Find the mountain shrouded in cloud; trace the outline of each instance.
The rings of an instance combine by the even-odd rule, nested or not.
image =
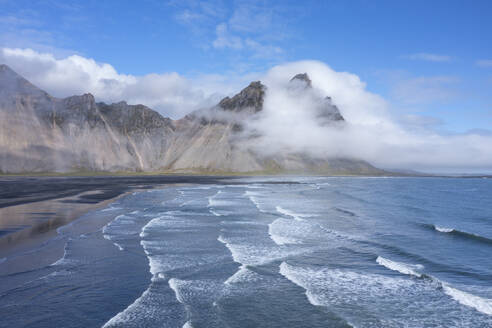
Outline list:
[[[149,171],[213,173],[250,172],[276,173],[283,172],[305,172],[335,174],[380,174],[382,171],[361,160],[335,157],[319,156],[297,149],[281,149],[267,153],[256,151],[252,144],[264,144],[270,137],[250,126],[250,122],[263,121],[264,104],[267,100],[268,87],[259,82],[254,82],[232,98],[226,97],[216,106],[196,111],[178,120],[171,120],[143,105],[128,105],[125,101],[111,104],[97,103],[91,94],[61,98],[55,98],[35,86],[5,65],[0,65],[0,122],[1,139],[0,168],[2,172],[14,173],[23,172],[66,171]],[[313,112],[322,126],[343,122],[343,118],[329,98],[320,98]],[[314,98],[313,89],[305,81],[294,78],[286,87],[287,92],[302,98],[304,93]]]
[[[136,76],[120,74],[110,64],[101,64],[80,56],[59,59],[29,50],[3,49],[0,53],[0,60],[35,84],[27,89],[11,90],[11,82],[7,80],[4,66],[0,113],[4,116],[2,128],[2,171],[33,171],[85,169],[96,170],[142,170],[238,172],[283,171],[307,171],[331,173],[378,173],[369,163],[382,168],[440,171],[489,171],[492,166],[492,137],[481,134],[441,135],[429,129],[409,130],[393,117],[391,107],[383,98],[367,91],[364,83],[354,74],[335,71],[325,64],[317,61],[304,61],[275,66],[267,72],[231,80],[219,75],[190,79],[176,73]],[[87,93],[95,94],[62,99],[53,97],[43,92],[34,85],[58,97]],[[253,83],[236,95],[232,96],[247,79],[262,81]],[[16,160],[23,162],[24,166],[4,164]],[[154,108],[164,115],[182,119],[168,119],[149,108]],[[109,106],[95,100],[115,103]],[[120,100],[145,106],[128,105]],[[87,146],[96,143],[101,149]],[[221,100],[221,95],[232,95]],[[41,137],[36,139],[33,130]],[[26,128],[27,121],[32,128]]]

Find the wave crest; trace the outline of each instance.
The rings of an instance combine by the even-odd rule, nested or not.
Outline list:
[[[422,278],[423,275],[415,270],[419,270],[423,269],[423,266],[419,264],[408,264],[400,262],[392,261],[383,257],[379,256],[378,256],[376,260],[377,263],[391,270],[399,272],[403,274],[417,276],[415,277]]]

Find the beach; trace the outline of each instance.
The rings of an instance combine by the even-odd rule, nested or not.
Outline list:
[[[143,175],[139,176],[0,176],[0,262],[6,261],[9,257],[13,257],[8,266],[4,265],[0,267],[0,274],[10,274],[21,271],[30,270],[47,265],[63,255],[63,249],[64,241],[60,239],[58,243],[52,241],[50,247],[45,247],[41,254],[31,251],[36,249],[57,235],[57,230],[79,218],[84,215],[90,215],[90,212],[104,207],[121,197],[130,193],[157,188],[161,189],[171,185],[201,183],[199,184],[218,183],[219,177],[187,176],[154,176]],[[99,229],[112,219],[109,212],[107,218],[99,217],[97,221],[89,223],[86,229]]]

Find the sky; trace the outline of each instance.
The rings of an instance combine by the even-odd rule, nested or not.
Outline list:
[[[440,136],[492,136],[492,1],[313,1],[220,1],[170,0],[116,1],[0,0],[0,60],[55,96],[63,97],[91,91],[99,100],[109,102],[123,100],[147,105],[167,116],[178,118],[195,109],[214,105],[222,96],[234,94],[253,80],[265,78],[272,68],[302,61],[319,62],[335,72],[347,72],[359,79],[364,90],[383,99],[392,121],[409,131],[430,131]]]

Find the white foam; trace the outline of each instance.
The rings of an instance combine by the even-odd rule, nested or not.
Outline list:
[[[184,328],[193,328],[193,327],[190,321],[188,321],[181,327]]]
[[[233,246],[221,235],[219,235],[217,239],[218,241],[222,243],[228,248],[231,253],[233,260],[237,263],[241,263],[240,261],[241,257],[240,254],[238,254]]]
[[[276,206],[276,211],[284,215],[289,216],[293,218],[298,221],[303,221],[304,219],[302,218],[306,218],[316,216],[313,214],[305,214],[297,213],[287,209],[285,209],[279,206]]]
[[[168,282],[169,286],[175,293],[176,298],[180,303],[185,304],[189,304],[197,302],[212,304],[212,300],[216,298],[220,294],[221,290],[222,284],[215,282],[211,280],[184,280],[176,278],[171,278]]]
[[[194,199],[190,200],[184,202],[179,205],[180,207],[184,207],[187,206],[194,201],[197,201]],[[165,205],[164,203],[166,202],[164,202],[163,205]]]
[[[291,234],[295,228],[293,229],[291,220],[287,220],[282,218],[278,218],[268,225],[268,232],[271,238],[277,245],[296,244],[300,244],[303,242],[299,240],[288,235]]]
[[[441,232],[445,233],[449,233],[454,231],[454,229],[450,228],[441,227],[437,226],[435,226],[435,230]]]
[[[56,261],[49,265],[52,266],[58,266],[69,265],[79,263],[75,260],[66,258],[69,256],[69,248],[68,250],[69,244],[72,240],[73,239],[69,238],[68,239],[64,247],[64,253],[62,257]]]
[[[266,249],[260,248],[256,245],[252,245],[237,243],[232,242],[221,235],[216,239],[222,243],[228,248],[231,253],[234,262],[238,263],[242,265],[256,265],[265,264],[275,260],[273,254]]]
[[[175,293],[176,298],[180,303],[184,304],[184,300],[179,290],[180,286],[181,285],[185,282],[184,281],[174,278],[170,278],[172,279],[169,279],[168,283],[170,287]]]
[[[136,235],[138,232],[137,227],[135,223],[136,218],[123,214],[122,214],[115,217],[112,221],[107,224],[101,229],[104,239],[111,241],[121,252],[125,249],[118,241],[118,239],[124,238],[127,236]],[[135,211],[129,214],[136,213],[140,211]]]
[[[111,211],[123,209],[120,207],[111,206],[107,208],[101,210],[102,212]]]
[[[221,235],[216,239],[225,244],[231,253],[234,262],[242,265],[253,266],[268,264],[287,257],[301,254],[306,252],[306,248],[301,246],[295,247],[283,247],[276,244],[269,238],[265,240],[260,239],[252,240],[245,236],[239,237],[225,237]]]
[[[230,285],[242,283],[247,282],[252,282],[260,280],[260,276],[256,273],[252,271],[245,265],[241,265],[238,269],[235,274],[229,277],[224,283],[226,285]]]
[[[492,316],[492,299],[483,298],[460,290],[453,288],[448,285],[443,283],[442,285],[445,293],[461,304],[466,306],[471,307],[482,313]]]
[[[208,197],[208,203],[207,207],[211,207],[215,206],[220,205],[221,202],[216,200],[216,197],[222,193],[222,192],[220,189],[217,193],[212,196]]]
[[[258,221],[239,221],[229,220],[225,220],[220,222],[221,225],[240,226],[248,225],[257,226],[264,226],[265,224],[265,223]],[[224,229],[221,229],[221,231],[224,231]]]
[[[376,260],[377,263],[391,270],[399,272],[403,274],[416,276],[417,277],[422,277],[422,274],[414,270],[416,269],[420,270],[423,269],[423,266],[419,264],[413,265],[389,260],[380,256],[378,256]]]
[[[321,306],[326,305],[319,301],[314,293],[310,291],[309,286],[304,280],[302,276],[296,273],[293,267],[284,262],[282,262],[279,267],[280,268],[279,273],[295,284],[305,289],[305,293],[310,303],[315,306]]]
[[[58,266],[69,265],[77,263],[77,261],[71,259],[67,259],[64,254],[64,256],[59,259],[50,265],[51,266]]]
[[[403,277],[389,277],[385,275],[355,272],[348,270],[298,266],[291,265],[284,262],[280,265],[279,272],[293,283],[303,288],[310,303],[319,306],[327,306],[346,320],[359,326],[382,327],[392,327],[399,326],[403,321],[408,327],[441,326],[445,320],[448,327],[470,327],[489,326],[492,321],[488,318],[473,312],[471,308],[475,309],[486,315],[492,316],[492,300],[461,291],[437,280],[423,279],[410,279]],[[451,298],[443,297],[442,292],[446,293]],[[428,311],[428,309],[439,309],[439,311]],[[444,288],[436,288],[436,283]],[[355,313],[352,305],[357,307]],[[466,307],[459,306],[458,302]]]
[[[112,240],[111,235],[107,234],[103,234],[103,238],[112,242],[114,246],[115,246],[121,251],[125,250],[124,249],[120,244]]]
[[[116,315],[103,325],[103,328],[128,326],[135,327],[149,327],[160,326],[167,320],[174,315],[177,307],[171,306],[164,307],[161,305],[165,302],[164,295],[158,291],[154,291],[153,284],[148,289],[144,291],[140,297],[138,298],[124,310]]]
[[[282,262],[280,266],[280,273],[295,284],[303,288],[311,294],[309,297],[314,305],[329,305],[333,301],[345,300],[349,298],[354,301],[357,299],[367,302],[373,302],[374,298],[385,297],[389,297],[402,296],[401,292],[404,290],[415,289],[416,285],[415,280],[374,274],[364,274],[346,270],[322,268],[316,270],[302,267],[295,266]],[[435,287],[430,289],[435,292]]]
[[[267,212],[262,208],[261,204],[258,199],[259,194],[255,192],[247,191],[245,191],[244,196],[249,198],[249,199],[255,206],[260,212]]]
[[[181,211],[177,210],[179,211],[166,211],[165,213],[166,215],[175,216],[208,216],[210,215],[204,212],[194,211]],[[154,216],[156,215],[152,215],[150,216]]]
[[[208,190],[213,188],[217,188],[220,186],[198,186],[194,187],[190,187],[186,189],[188,190]]]
[[[217,207],[227,207],[232,206],[233,202],[221,199],[217,199],[217,198],[222,192],[220,189],[215,195],[208,197],[208,203],[207,207],[209,208],[209,212],[215,216],[223,216],[228,214],[228,212],[221,211],[224,213],[221,213],[217,211]]]
[[[148,236],[148,234],[147,230],[159,224],[160,218],[161,217],[158,217],[151,220],[144,226],[143,226],[139,235],[140,238],[144,238]]]
[[[215,216],[223,216],[223,215],[211,209],[209,209],[210,213],[211,213]]]
[[[149,293],[149,288],[142,293],[142,295],[138,298],[124,310],[120,312],[105,323],[102,327],[103,328],[120,325],[129,321],[134,318],[132,318],[131,313],[132,312],[138,308],[138,310],[142,310],[146,309],[141,307],[142,304],[144,299],[146,298]]]

